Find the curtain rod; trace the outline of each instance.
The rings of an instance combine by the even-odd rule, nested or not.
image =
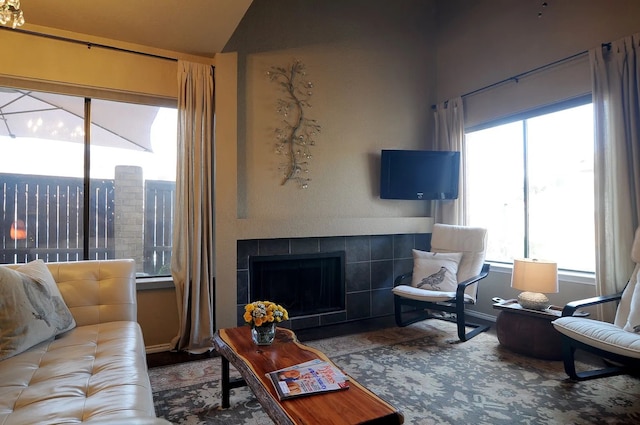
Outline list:
[[[140,55],[165,60],[177,62],[177,58],[170,57],[123,48],[103,44],[84,41],[66,37],[49,34],[46,34],[28,30],[18,28],[14,29],[8,27],[0,26],[0,29],[17,32],[30,35],[66,42],[85,45],[90,49],[93,47],[97,47],[105,49]]]
[[[546,64],[521,73],[516,75],[499,81],[475,90],[469,92],[460,96],[463,97],[467,97],[473,95],[477,93],[494,87],[507,82],[512,81],[518,82],[518,80],[525,76],[542,70],[574,59],[582,56],[588,53],[588,49],[584,51],[580,52],[564,58]]]
[[[566,62],[588,54],[589,50],[586,50],[569,56],[546,64],[505,79],[499,81],[461,95],[462,98],[470,96],[489,89],[507,82],[512,81],[518,82],[519,79],[523,77],[541,70]],[[602,43],[601,47],[609,49],[611,48],[611,43]],[[432,109],[436,109],[436,105],[432,105]]]

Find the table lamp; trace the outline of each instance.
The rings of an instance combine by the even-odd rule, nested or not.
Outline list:
[[[514,260],[511,284],[512,288],[524,291],[517,298],[518,302],[523,308],[537,310],[545,310],[551,305],[545,293],[558,293],[557,264],[554,262],[527,258]]]

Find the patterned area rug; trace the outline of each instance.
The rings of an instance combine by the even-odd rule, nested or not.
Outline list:
[[[338,367],[402,411],[406,424],[426,425],[435,424],[627,424],[640,423],[640,379],[628,376],[619,376],[575,383],[568,380],[561,361],[538,360],[515,354],[501,347],[493,334],[481,334],[466,343],[457,343],[455,324],[436,320],[430,320],[402,328],[393,328],[347,336],[331,338],[305,343],[326,353]],[[220,358],[204,360],[149,369],[157,415],[177,424],[232,424],[265,425],[273,423],[246,387],[231,390],[231,408],[221,409]]]

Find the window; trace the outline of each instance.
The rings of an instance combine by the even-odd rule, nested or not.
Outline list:
[[[177,134],[176,130],[177,112],[171,108],[86,98],[26,90],[0,88],[0,182],[0,263],[23,263],[39,258],[45,261],[75,261],[85,259],[134,258],[141,276],[169,275],[175,182]]]
[[[560,269],[589,272],[595,271],[593,110],[591,103],[577,105],[561,106],[551,112],[547,110],[475,131],[466,133],[468,218],[470,225],[486,226],[489,230],[488,261],[510,263],[516,258],[538,258],[556,261]]]

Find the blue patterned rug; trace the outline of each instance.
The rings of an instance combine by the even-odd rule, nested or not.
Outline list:
[[[437,320],[429,320],[403,328],[394,328],[304,343],[324,352],[345,372],[402,411],[406,424],[475,424],[479,425],[516,424],[640,424],[640,379],[628,376],[619,376],[575,383],[568,380],[561,361],[538,360],[515,354],[501,347],[493,334],[481,334],[465,343],[456,343],[455,324]],[[232,390],[230,409],[220,409],[220,358],[149,369],[157,415],[177,424],[226,424],[268,425],[273,423],[246,387]]]

